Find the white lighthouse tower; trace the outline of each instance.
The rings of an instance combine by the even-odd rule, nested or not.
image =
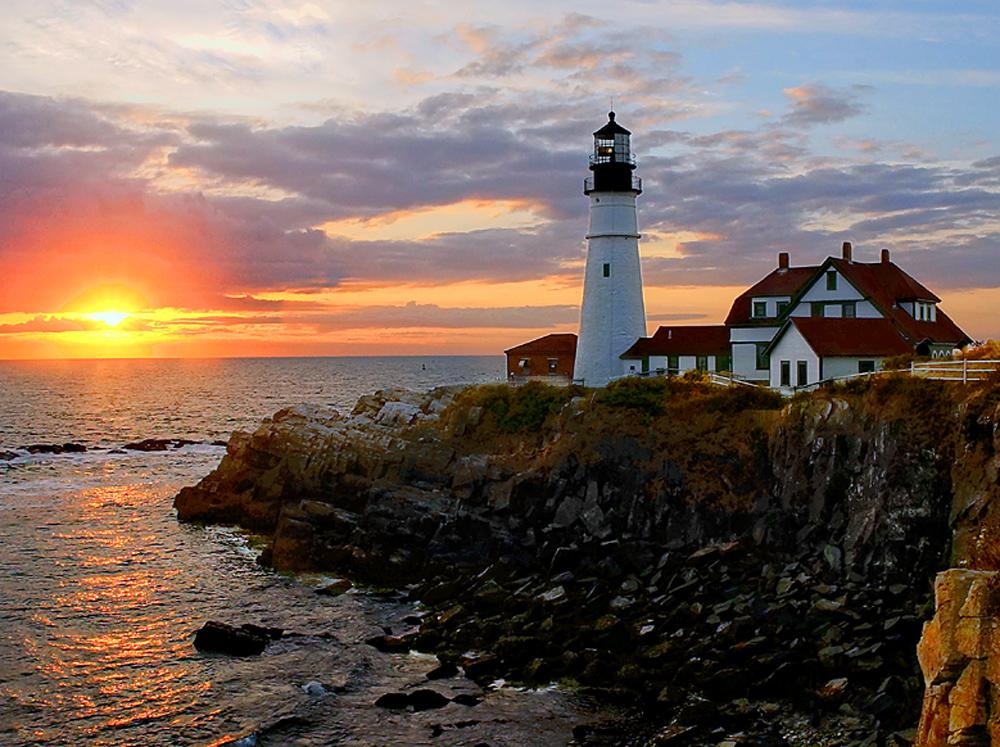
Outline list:
[[[579,336],[573,378],[587,386],[599,387],[625,372],[625,364],[619,357],[639,338],[647,335],[638,244],[636,198],[641,192],[641,181],[634,173],[636,162],[630,148],[630,132],[615,122],[615,113],[610,111],[608,123],[594,133],[594,148],[589,167],[594,174],[585,181],[584,193],[590,197],[590,223]]]

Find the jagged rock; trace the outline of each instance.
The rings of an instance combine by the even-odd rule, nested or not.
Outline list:
[[[235,433],[213,475],[176,496],[177,515],[186,520],[234,522],[272,536],[264,558],[280,569],[320,569],[396,587],[412,583],[410,596],[428,607],[419,621],[419,650],[432,651],[482,683],[498,677],[541,684],[566,677],[653,707],[662,692],[665,721],[677,715],[683,695],[701,691],[725,723],[719,733],[697,735],[723,742],[745,726],[761,744],[775,743],[767,729],[728,700],[734,694],[787,698],[817,717],[843,706],[837,720],[878,739],[915,722],[919,690],[911,656],[930,577],[945,562],[952,519],[956,527],[956,558],[988,558],[990,547],[971,531],[981,515],[992,516],[998,488],[989,481],[998,415],[985,406],[956,410],[949,389],[928,382],[889,383],[874,396],[844,391],[797,398],[782,410],[714,409],[717,395],[691,391],[671,398],[664,419],[647,422],[591,393],[550,414],[535,431],[510,432],[484,397],[386,392],[363,398],[349,418],[326,408],[299,407],[280,412],[252,433]],[[849,694],[821,698],[825,684],[849,676]],[[949,497],[953,487],[959,500],[953,517]],[[775,723],[779,715],[760,713],[761,723]],[[898,685],[878,687],[892,674]]]

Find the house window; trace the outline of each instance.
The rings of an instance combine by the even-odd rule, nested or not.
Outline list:
[[[790,361],[782,360],[784,361],[780,361],[780,386],[785,387],[790,386]]]
[[[777,315],[780,316],[785,313],[789,305],[789,301],[777,301]]]
[[[647,356],[642,358],[641,369],[642,373],[648,373],[650,369],[649,357]]]
[[[758,342],[756,345],[756,368],[758,371],[769,370],[770,366],[770,358],[768,352],[767,354],[768,343],[764,342]]]
[[[548,369],[551,374],[557,371],[559,362],[557,358],[549,358],[547,362],[548,362]]]
[[[715,368],[716,371],[732,371],[731,355],[727,353],[720,355],[716,355],[715,360],[716,363]]]
[[[708,356],[699,355],[696,359],[696,368],[700,371],[708,371]]]
[[[842,305],[842,317],[847,318],[855,318],[857,313],[856,302],[844,302]]]
[[[826,289],[832,291],[837,290],[837,275],[836,271],[828,271],[826,274]]]
[[[825,316],[825,304],[821,302],[812,302],[810,305],[810,313],[812,317],[821,317]]]
[[[871,373],[875,371],[875,360],[860,360],[858,363],[858,373]]]
[[[519,367],[523,369],[529,368],[530,364],[530,359],[526,358],[522,358],[519,362]]]
[[[675,376],[679,374],[679,355],[668,355],[667,360],[668,376]]]
[[[805,386],[808,382],[808,368],[807,361],[797,361],[797,367],[796,386]]]
[[[604,263],[603,266],[602,270],[603,274],[603,277],[607,278],[610,277],[610,264],[608,263]]]
[[[763,318],[767,316],[766,306],[766,302],[762,301],[754,301],[753,304],[753,318]]]

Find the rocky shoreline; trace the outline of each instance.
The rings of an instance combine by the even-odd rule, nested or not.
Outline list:
[[[997,471],[989,472],[998,419],[995,390],[968,392],[900,377],[784,401],[765,393],[718,389],[696,382],[626,382],[606,390],[489,387],[439,389],[425,395],[391,390],[363,398],[349,417],[326,408],[304,407],[279,412],[253,433],[234,433],[220,467],[174,500],[181,520],[238,524],[271,537],[260,561],[287,570],[330,569],[367,582],[404,588],[423,608],[413,627],[371,640],[383,650],[429,651],[481,684],[500,678],[524,684],[562,683],[615,703],[632,704],[642,715],[634,736],[577,733],[579,744],[720,745],[907,745],[915,739],[924,687],[915,653],[922,625],[933,614],[933,575],[950,564],[990,562],[978,528],[991,518]]]

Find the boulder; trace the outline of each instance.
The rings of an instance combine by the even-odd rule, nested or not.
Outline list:
[[[281,635],[276,629],[247,625],[238,628],[221,622],[208,621],[196,632],[194,646],[200,651],[220,653],[236,656],[249,656],[261,654],[273,639]]]

